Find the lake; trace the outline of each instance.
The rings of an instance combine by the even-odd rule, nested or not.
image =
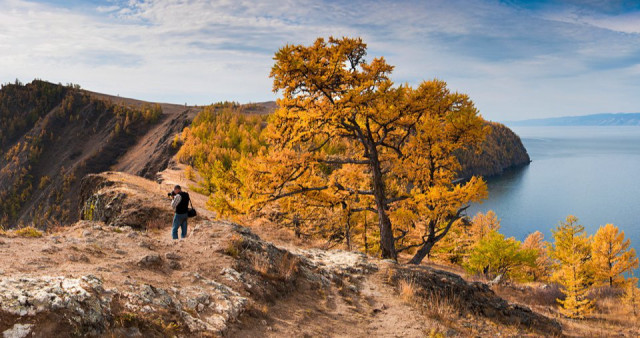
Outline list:
[[[488,180],[489,199],[479,205],[474,205],[469,211],[470,216],[480,211],[494,210],[501,220],[501,232],[522,241],[530,233],[538,230],[544,233],[546,240],[551,241],[551,229],[570,214],[576,215],[591,236],[602,224],[611,223],[623,230],[638,252],[640,248],[640,180],[638,176],[640,169],[640,127],[511,127],[521,138],[533,162],[528,166],[508,172],[501,176]]]

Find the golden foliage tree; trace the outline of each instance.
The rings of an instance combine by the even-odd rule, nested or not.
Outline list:
[[[471,251],[475,245],[493,231],[499,231],[500,227],[500,221],[493,210],[490,210],[485,213],[479,212],[471,219],[471,222],[457,222],[450,231],[451,235],[438,242],[433,251],[433,256],[442,259],[446,260],[452,263],[462,263],[467,259]]]
[[[625,287],[625,292],[623,296],[623,300],[629,307],[631,311],[630,311],[634,316],[638,316],[640,307],[640,289],[638,286],[638,280],[636,277],[632,277],[626,280]]]
[[[419,263],[462,216],[469,202],[478,201],[486,197],[486,185],[480,178],[474,178],[464,183],[453,183],[460,168],[454,153],[457,149],[480,146],[486,132],[482,119],[468,96],[450,91],[444,82],[439,80],[425,81],[416,88],[405,85],[395,86],[389,77],[393,69],[383,58],[376,58],[369,62],[365,60],[366,46],[361,39],[343,38],[319,39],[312,46],[287,45],[276,53],[271,75],[274,79],[274,90],[283,93],[278,102],[279,108],[270,119],[265,135],[269,143],[269,152],[246,161],[242,175],[244,193],[236,194],[250,200],[249,204],[240,199],[227,199],[226,203],[233,208],[254,208],[277,202],[280,208],[303,211],[307,215],[351,222],[356,214],[370,212],[377,218],[381,257],[396,259],[399,251],[416,250],[411,263]]]
[[[553,263],[551,258],[548,254],[548,243],[544,241],[544,235],[539,231],[535,231],[526,237],[523,243],[523,248],[533,250],[537,253],[537,257],[534,266],[531,268],[526,269],[526,273],[528,273],[534,281],[546,280],[550,275],[553,269]]]
[[[578,219],[570,214],[553,232],[554,241],[551,251],[552,258],[556,260],[558,266],[552,277],[564,287],[563,292],[565,295],[565,300],[557,300],[562,306],[561,312],[568,317],[573,318],[583,318],[594,310],[593,300],[586,298],[592,278],[592,272],[588,262],[591,258],[591,249],[590,240],[587,236],[582,225],[578,224]]]
[[[633,248],[630,248],[630,240],[625,238],[625,233],[612,224],[606,224],[597,231],[593,238],[592,249],[592,258],[594,269],[596,279],[611,286],[616,286],[620,287],[624,285],[625,281],[623,274],[632,270],[638,267],[639,261]]]

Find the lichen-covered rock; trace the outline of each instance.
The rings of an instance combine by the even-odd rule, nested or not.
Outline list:
[[[110,226],[123,227],[128,226],[135,229],[145,229],[151,220],[165,219],[168,223],[172,215],[161,193],[154,191],[144,186],[149,183],[142,180],[123,173],[105,172],[106,173],[88,175],[81,180],[80,201],[81,209],[80,220],[100,221]],[[118,179],[123,176],[127,179]]]
[[[0,330],[8,335],[18,336],[27,329],[24,325],[38,324],[33,330],[39,330],[44,320],[51,326],[61,333],[72,329],[84,334],[97,334],[105,331],[111,318],[109,306],[111,299],[111,294],[103,289],[101,280],[93,276],[86,276],[78,279],[59,277],[17,278],[0,278],[0,316],[7,318],[15,318],[15,321],[0,321]],[[24,326],[15,326],[19,324]]]
[[[202,332],[221,334],[226,330],[229,322],[234,321],[244,311],[248,300],[232,289],[215,281],[199,277],[197,284],[168,290],[151,285],[130,283],[126,290],[108,289],[103,288],[101,280],[94,276],[86,276],[79,279],[60,277],[18,278],[0,278],[0,330],[5,337],[48,336],[55,332],[61,336],[76,335],[102,336],[111,333],[121,333],[131,327],[121,327],[123,322],[137,321],[141,323],[149,322],[139,327],[152,327],[158,323],[175,323],[176,327],[182,328],[184,334],[195,334]]]

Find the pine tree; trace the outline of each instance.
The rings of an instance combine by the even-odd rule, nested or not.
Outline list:
[[[582,225],[578,224],[578,219],[570,215],[553,232],[554,242],[551,251],[552,258],[556,260],[558,267],[553,275],[553,279],[561,284],[564,288],[565,299],[557,301],[562,305],[561,313],[570,318],[580,319],[585,317],[593,311],[594,307],[593,301],[586,297],[591,283],[592,275],[591,268],[588,263],[591,257],[591,251],[590,240],[587,236]]]
[[[606,284],[612,287],[615,286],[620,287],[624,286],[625,280],[623,274],[633,269],[638,268],[639,261],[633,248],[630,248],[630,240],[625,238],[624,231],[620,231],[617,227],[611,224],[607,224],[599,229],[594,236],[592,246],[594,270],[597,280]]]

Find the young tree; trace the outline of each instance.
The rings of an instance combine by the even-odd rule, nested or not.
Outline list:
[[[638,268],[639,261],[633,248],[630,248],[630,240],[625,238],[624,231],[621,231],[611,223],[599,228],[593,238],[592,249],[592,258],[597,280],[605,282],[610,286],[616,286],[620,287],[624,285],[625,281],[623,274],[632,270]]]
[[[532,249],[523,249],[521,243],[513,238],[506,238],[501,234],[496,231],[491,231],[474,246],[465,267],[469,272],[476,273],[481,272],[491,276],[502,276],[506,279],[524,280],[526,276],[524,273],[524,268],[530,268],[534,267],[537,256],[537,252]]]
[[[525,270],[532,278],[535,281],[547,279],[550,275],[554,264],[548,254],[548,244],[544,240],[544,236],[541,232],[537,231],[527,236],[523,243],[523,248],[534,250],[537,254],[537,256],[534,267]]]
[[[490,210],[485,213],[487,214],[478,213],[473,217],[469,231],[472,241],[477,242],[483,239],[489,234],[494,231],[496,232],[500,230],[501,225],[499,220],[496,214],[493,210]]]
[[[634,277],[630,277],[632,278],[627,279],[625,284],[625,292],[623,297],[623,301],[628,305],[631,311],[634,316],[638,316],[640,307],[640,288],[638,288],[638,279]]]
[[[439,258],[455,264],[460,264],[467,259],[472,249],[478,242],[486,237],[489,233],[500,229],[500,221],[494,211],[490,210],[485,213],[478,212],[470,221],[458,222],[450,231],[451,235],[438,242],[433,251],[433,255]]]
[[[588,262],[591,258],[591,249],[590,240],[584,231],[584,227],[578,223],[578,219],[570,214],[565,222],[561,222],[559,226],[553,231],[554,242],[551,250],[551,258],[555,259],[559,267],[553,274],[553,279],[560,283],[564,288],[565,300],[557,300],[562,306],[562,313],[568,317],[573,318],[583,318],[593,311],[593,302],[586,297],[592,278],[592,272]]]
[[[270,146],[268,154],[253,158],[247,172],[244,186],[255,207],[287,199],[290,205],[298,204],[301,209],[311,204],[347,219],[353,213],[370,212],[377,218],[382,258],[396,259],[399,251],[416,250],[411,263],[420,263],[436,242],[445,237],[455,222],[459,221],[470,202],[479,201],[486,196],[486,184],[477,177],[463,183],[454,183],[460,166],[453,153],[459,149],[479,146],[487,130],[473,103],[466,95],[451,92],[443,81],[435,80],[423,82],[416,89],[407,85],[395,86],[389,77],[393,69],[382,57],[365,62],[366,46],[361,39],[343,38],[319,39],[312,46],[287,45],[276,53],[271,75],[274,79],[274,90],[282,93],[278,109],[270,120],[266,135]]]

